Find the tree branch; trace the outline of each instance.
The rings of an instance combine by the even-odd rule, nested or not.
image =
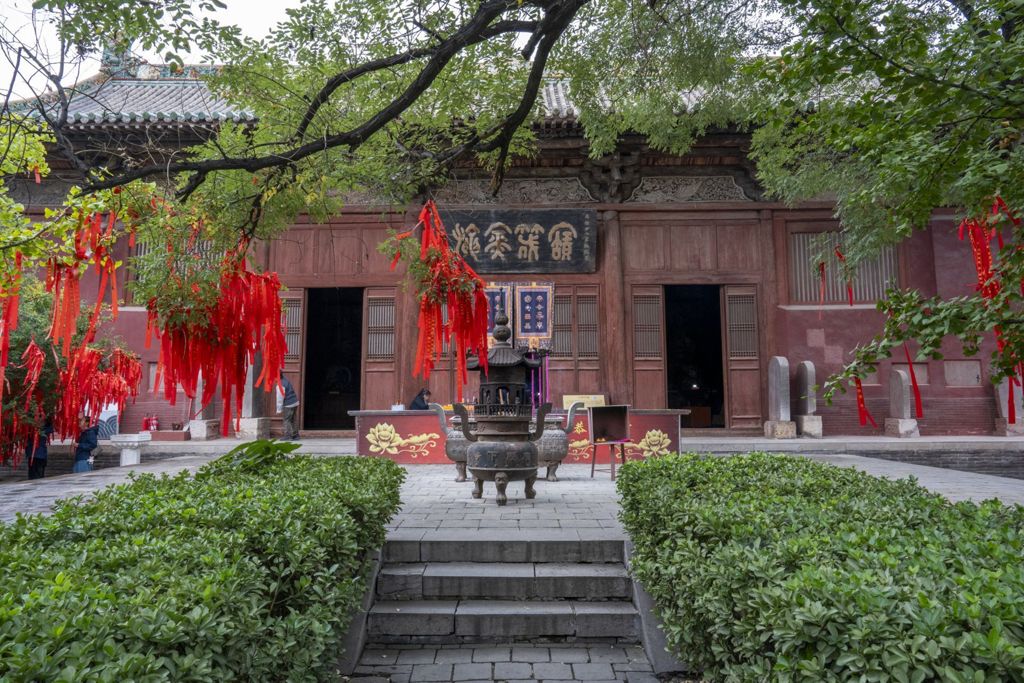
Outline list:
[[[502,33],[534,30],[537,22],[515,21],[491,23],[503,13],[520,7],[518,0],[491,0],[483,3],[473,17],[443,43],[433,46],[424,54],[424,48],[364,64],[334,77],[321,90],[312,102],[291,140],[295,145],[281,151],[257,156],[239,156],[200,160],[190,160],[148,165],[103,179],[93,179],[85,187],[86,192],[106,189],[158,174],[171,176],[181,173],[193,174],[178,195],[187,197],[199,187],[209,174],[216,171],[237,170],[252,172],[293,163],[315,154],[339,147],[357,148],[388,123],[395,120],[419,98],[461,50]],[[340,85],[372,72],[425,57],[430,57],[409,85],[387,105],[360,125],[347,131],[329,135],[298,145],[317,111]],[[562,0],[553,4],[545,19],[552,28],[552,37],[542,60],[573,17],[590,0]],[[522,105],[509,117],[516,127],[524,121],[536,96],[539,82],[534,84],[528,98],[528,104]],[[512,126],[504,137],[511,139]]]

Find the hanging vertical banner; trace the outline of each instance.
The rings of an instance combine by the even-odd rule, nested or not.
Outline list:
[[[494,320],[495,312],[499,306],[511,320],[513,317],[511,306],[513,298],[512,294],[514,286],[508,283],[488,283],[485,289],[485,293],[488,303],[488,326],[487,331],[489,344],[493,342],[493,330],[495,325]]]
[[[540,284],[532,283],[528,285],[516,285],[514,293],[515,315],[514,338],[517,346],[533,349],[549,349],[552,341],[553,285],[549,283]]]

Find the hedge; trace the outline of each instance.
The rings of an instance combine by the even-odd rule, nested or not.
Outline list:
[[[60,503],[51,517],[28,516],[0,528],[0,681],[314,681],[329,674],[350,616],[362,597],[371,552],[383,545],[386,523],[397,510],[403,470],[387,459],[278,457],[265,453],[254,458],[221,459],[201,470],[196,477],[144,475],[100,492],[91,501],[71,500]]]
[[[1006,507],[995,501],[953,504],[908,480],[892,481],[802,458],[761,453],[723,458],[677,455],[626,464],[618,481],[624,525],[636,548],[630,568],[657,605],[671,651],[713,681],[934,681],[995,682],[1024,680],[1024,575],[1022,571],[1023,507]]]

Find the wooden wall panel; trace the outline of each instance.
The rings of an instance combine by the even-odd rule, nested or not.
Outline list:
[[[680,224],[672,226],[669,232],[670,241],[671,267],[676,270],[690,271],[695,270],[709,271],[718,269],[717,250],[717,231],[716,226],[707,224]]]
[[[358,230],[325,227],[315,231],[316,241],[317,274],[325,275],[355,275],[361,271],[361,248],[362,240]]]
[[[362,230],[360,247],[363,257],[362,261],[363,269],[367,274],[382,275],[394,274],[390,268],[391,260],[384,255],[377,251],[377,245],[384,241],[387,236],[388,227],[378,224],[374,226],[364,226]],[[396,223],[395,227],[401,224]]]
[[[284,280],[291,276],[300,276],[314,273],[316,269],[315,228],[292,228],[283,236],[271,242],[271,269],[276,271]]]
[[[734,223],[717,225],[718,237],[718,268],[723,271],[755,271],[761,269],[761,254],[764,248],[760,238],[758,223]]]
[[[634,224],[622,234],[624,262],[626,270],[640,271],[663,270],[668,267],[668,262],[665,247],[667,226],[654,224]]]

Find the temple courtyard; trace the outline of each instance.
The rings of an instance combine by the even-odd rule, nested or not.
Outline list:
[[[618,497],[607,467],[599,467],[592,479],[590,464],[566,463],[558,470],[559,481],[538,480],[536,499],[524,499],[522,481],[509,484],[507,506],[495,505],[493,484],[486,483],[482,500],[471,498],[472,483],[454,481],[456,472],[452,465],[407,465],[400,512],[392,520],[374,583],[374,599],[357,618],[364,634],[348,646],[360,654],[346,666],[354,680],[402,683],[413,681],[620,681],[652,683],[676,668],[652,635],[652,617],[643,592],[628,576],[629,543],[617,517]],[[0,485],[0,519],[11,520],[19,513],[47,513],[57,499],[81,495],[124,481],[134,472],[155,474],[194,470],[220,455],[231,442],[201,444],[204,453],[165,458],[133,466]],[[889,478],[915,477],[922,485],[955,501],[995,499],[1024,505],[1024,480],[842,453],[804,453],[811,458]],[[355,451],[352,440],[335,440],[328,445],[304,440],[301,452]],[[1017,451],[1018,444],[1003,440],[1003,450]],[[774,450],[792,450],[787,442]]]

